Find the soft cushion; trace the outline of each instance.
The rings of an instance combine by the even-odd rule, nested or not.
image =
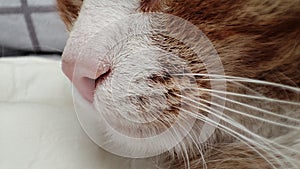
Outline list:
[[[71,91],[71,85],[67,78],[62,74],[59,60],[53,60],[29,57],[22,58],[1,58],[0,61],[0,150],[0,169],[105,169],[148,168],[144,161],[121,158],[106,152],[101,149],[91,141],[83,131],[78,121],[73,107]]]

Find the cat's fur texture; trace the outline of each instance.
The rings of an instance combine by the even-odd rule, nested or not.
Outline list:
[[[204,143],[194,143],[202,124],[200,120],[196,122],[190,138],[185,138],[181,143],[171,150],[156,157],[161,167],[180,168],[213,168],[226,169],[239,168],[243,169],[266,168],[300,168],[300,135],[299,124],[300,114],[299,110],[300,96],[299,90],[300,82],[300,0],[294,0],[148,0],[126,0],[122,1],[112,0],[69,0],[57,0],[59,10],[62,18],[71,34],[70,39],[65,50],[63,58],[64,66],[73,67],[67,71],[74,71],[74,62],[82,62],[87,65],[92,63],[80,59],[79,51],[91,47],[87,42],[91,42],[93,35],[104,25],[122,18],[127,15],[136,13],[159,12],[165,13],[185,19],[198,27],[210,40],[218,53],[224,67],[224,71],[227,76],[240,77],[262,81],[272,82],[272,84],[247,83],[240,86],[235,83],[227,83],[227,92],[249,95],[254,91],[268,98],[277,99],[275,102],[271,101],[253,100],[253,98],[237,97],[233,95],[227,96],[224,114],[225,119],[220,121],[220,125],[228,128],[236,132],[233,137],[232,132],[225,131],[221,126],[216,130],[211,138]],[[171,38],[162,36],[154,33],[146,39],[133,39],[144,45],[139,45],[129,42],[125,45],[124,50],[129,51],[142,48],[154,49],[158,48],[174,54],[187,61],[188,66],[194,74],[206,74],[205,67],[201,61],[194,57],[194,53],[183,44]],[[179,103],[178,89],[173,87],[174,77],[158,74],[154,70],[147,77],[151,85],[163,86],[167,91],[165,95],[168,99],[167,108],[162,110],[166,116],[160,120],[165,124],[173,123],[170,118],[178,115],[179,111],[176,107]],[[106,97],[105,88],[109,85],[103,84],[103,87],[96,88],[94,102],[96,106],[101,107],[101,112],[120,112],[116,105],[104,105],[111,103]],[[124,61],[129,70],[116,66],[115,75],[130,74],[136,67],[139,71],[148,65],[154,66],[159,57],[154,57],[153,61],[149,57],[134,58],[127,55],[129,59],[137,59],[141,67]],[[144,108],[158,104],[154,102],[160,98],[154,97],[149,99],[144,97],[133,98],[132,105]],[[161,123],[154,123],[147,126],[133,126],[129,124],[120,122],[120,127],[133,132],[138,128],[146,131],[147,127],[159,126]],[[209,100],[212,93],[208,90],[201,93],[187,95],[198,101],[197,98]],[[196,76],[197,87],[210,89],[209,85],[200,76]],[[286,89],[273,84],[279,84],[292,86],[293,90]],[[284,104],[278,100],[284,100],[297,104]],[[197,113],[207,116],[207,112],[199,110]],[[267,112],[282,115],[281,117],[275,117]],[[245,113],[241,114],[232,111],[232,109]],[[137,87],[146,82],[142,80],[141,84],[136,83]],[[277,124],[285,124],[292,127],[286,127]],[[147,144],[142,151],[147,152]],[[147,30],[154,27],[144,26]],[[98,78],[85,75],[91,79]],[[176,26],[171,23],[169,27]],[[253,106],[248,108],[245,104]],[[129,143],[123,145],[133,146]],[[182,83],[186,80],[179,79]],[[267,110],[262,112],[257,109]],[[211,104],[207,102],[203,106]]]

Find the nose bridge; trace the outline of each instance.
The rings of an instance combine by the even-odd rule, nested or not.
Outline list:
[[[64,73],[72,80],[72,78],[81,77],[87,77],[91,79],[95,79],[97,75],[98,70],[105,65],[104,60],[106,49],[100,37],[97,36],[99,31],[102,31],[99,28],[98,23],[93,24],[90,16],[86,16],[84,12],[83,12],[76,22],[71,33],[64,50],[62,57],[63,62],[62,63]]]

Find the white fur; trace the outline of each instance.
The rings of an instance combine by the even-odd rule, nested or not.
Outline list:
[[[65,49],[63,58],[64,62],[78,62],[81,64],[93,62],[101,64],[103,61],[111,64],[112,68],[112,74],[106,82],[97,88],[95,95],[95,106],[99,112],[106,116],[112,116],[108,118],[110,124],[116,128],[120,127],[132,132],[139,129],[137,125],[132,125],[131,122],[143,122],[147,121],[151,122],[153,120],[151,116],[144,118],[139,116],[129,117],[136,112],[138,112],[136,107],[128,102],[128,95],[162,95],[165,89],[154,89],[148,85],[146,78],[152,74],[160,71],[159,63],[156,57],[164,54],[156,47],[150,45],[151,43],[145,33],[149,33],[150,29],[148,25],[149,21],[146,17],[136,15],[132,20],[130,14],[135,14],[139,6],[138,1],[104,1],[88,0],[84,2],[78,19],[70,35],[70,38]],[[120,155],[134,157],[140,157],[156,155],[168,150],[171,145],[167,136],[164,145],[161,139],[157,139],[156,143],[152,139],[141,141],[134,141],[128,137],[128,141],[123,137],[120,136],[119,131],[113,132],[104,123],[98,122],[102,125],[96,128],[103,130],[104,134],[99,131],[99,135],[106,138],[108,142],[112,142],[115,150],[109,150]],[[161,97],[162,99],[150,100],[150,102],[155,103],[159,106],[165,107],[166,103],[165,98]],[[121,115],[125,120],[117,119]]]
[[[96,88],[94,100],[94,105],[97,111],[86,105],[86,109],[78,110],[79,116],[84,118],[85,111],[94,114],[90,116],[96,118],[88,118],[82,121],[83,127],[95,142],[103,148],[116,154],[128,157],[145,157],[157,155],[166,151],[175,146],[173,137],[169,135],[162,135],[156,139],[151,137],[143,139],[133,137],[140,131],[145,134],[150,136],[156,133],[146,127],[145,122],[152,122],[160,114],[152,114],[150,110],[161,109],[168,108],[166,103],[167,101],[163,94],[167,90],[163,87],[154,87],[149,84],[147,77],[153,74],[159,74],[163,69],[159,60],[160,56],[170,56],[170,54],[153,45],[149,35],[152,31],[151,22],[151,18],[144,15],[138,14],[139,1],[109,1],[85,0],[80,14],[70,35],[63,57],[64,62],[76,63],[80,66],[95,63],[100,64],[109,62],[112,70],[106,81]],[[192,153],[200,150],[194,148],[195,143],[198,147],[203,142],[201,134],[211,136],[210,127],[202,133],[200,124],[196,123],[191,134],[185,141],[175,148],[177,154],[182,153],[189,148]],[[245,140],[249,143],[268,149],[267,145],[258,143],[257,135],[250,129],[261,128],[252,124],[249,130],[238,121],[231,120],[231,117],[222,117],[217,105],[214,112],[219,112],[218,116],[232,125],[238,128],[245,130],[251,137],[246,136],[233,130],[228,133],[233,133],[239,137],[238,139]],[[219,61],[211,60],[211,57],[203,56],[203,61],[208,63],[206,68],[219,69],[210,72],[208,69],[209,74],[220,74],[224,73],[222,67],[218,65]],[[146,108],[150,112],[141,112],[134,102],[136,97],[142,95],[147,97],[152,106]],[[210,51],[208,40],[201,36],[202,43],[206,43],[205,49],[199,45],[190,47],[196,51]],[[206,120],[194,111],[190,114],[193,114],[204,121]],[[211,119],[211,126],[215,127],[219,123]],[[218,107],[224,108],[225,97]],[[78,106],[83,102],[80,97],[74,96],[79,101]],[[183,134],[177,130],[170,135]],[[195,125],[191,119],[192,123],[184,127],[189,130],[190,125]],[[90,68],[91,74],[98,70]],[[200,110],[204,106],[196,103]],[[230,130],[230,127],[221,125],[220,126]],[[273,141],[262,138],[268,143]],[[238,114],[239,119],[243,119],[242,115]],[[179,139],[175,141],[182,141],[180,136]],[[97,115],[102,118],[97,119]],[[263,131],[270,131],[266,129]]]
[[[96,127],[100,135],[106,139],[105,141],[113,144],[98,143],[104,148],[119,155],[130,157],[150,157],[167,151],[177,144],[185,135],[186,131],[179,132],[180,128],[172,131],[164,131],[160,135],[153,131],[161,126],[152,126],[153,129],[141,128],[145,126],[145,122],[151,122],[157,119],[160,114],[158,110],[167,109],[167,101],[164,94],[167,90],[163,87],[157,87],[149,86],[149,81],[146,79],[153,74],[159,74],[162,70],[158,57],[170,55],[168,53],[151,44],[152,43],[148,35],[151,33],[150,21],[150,17],[144,16],[140,14],[136,14],[139,4],[137,1],[99,1],[88,0],[84,2],[78,19],[75,24],[64,52],[63,60],[70,63],[75,62],[81,65],[93,63],[111,63],[112,73],[105,82],[96,89],[95,96],[95,106],[99,113],[106,119],[108,124],[99,121],[100,126]],[[151,106],[146,108],[150,112],[141,112],[130,98],[134,99],[138,96],[145,96],[150,99]],[[193,125],[193,120],[187,120],[190,122],[182,125],[186,125],[183,130],[189,130]],[[143,139],[133,138],[138,136],[140,130],[149,137]],[[91,74],[97,70],[90,68]],[[73,73],[77,73],[76,65]],[[183,117],[187,121],[186,119],[191,117]],[[91,127],[85,127],[92,130]],[[88,123],[83,125],[89,125]],[[178,123],[182,120],[181,118]]]

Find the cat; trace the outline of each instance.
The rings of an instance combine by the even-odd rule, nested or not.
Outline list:
[[[114,130],[103,129],[110,148],[118,155],[135,158],[147,158],[154,161],[158,168],[217,168],[221,169],[242,168],[299,168],[300,150],[300,0],[292,0],[150,0],[56,0],[60,15],[70,33],[62,58],[62,69],[84,99],[91,103]]]

